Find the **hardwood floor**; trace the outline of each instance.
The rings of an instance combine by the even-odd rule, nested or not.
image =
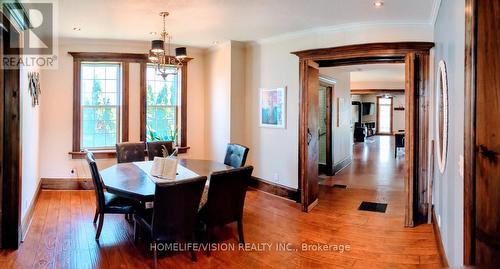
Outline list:
[[[403,204],[392,203],[385,214],[357,211],[360,201],[378,199],[381,194],[372,190],[348,189],[337,189],[326,186],[320,186],[320,202],[311,213],[301,213],[299,204],[255,190],[248,190],[244,213],[244,228],[246,243],[273,243],[271,252],[255,250],[249,251],[213,251],[209,258],[200,250],[197,263],[191,262],[188,252],[177,252],[159,260],[159,268],[368,268],[440,268],[440,259],[431,225],[421,225],[415,228],[403,228],[402,215]],[[33,221],[24,242],[17,251],[0,251],[0,268],[147,268],[151,266],[152,256],[146,249],[145,243],[133,244],[133,226],[121,216],[106,215],[99,244],[94,239],[96,227],[92,224],[95,199],[92,191],[45,191],[41,193],[35,209]],[[216,232],[217,242],[237,244],[236,225],[230,225]],[[319,244],[336,245],[349,245],[350,250],[342,253],[331,251],[308,251],[301,249],[303,242],[315,248]],[[289,243],[299,251],[276,251],[275,246],[279,243]],[[386,191],[385,197],[394,201],[402,199],[400,192]]]
[[[405,159],[404,150],[400,149],[396,158],[394,156],[394,149],[395,141],[394,136],[373,136],[367,138],[365,142],[355,143],[353,147],[353,157],[352,164],[342,170],[336,175],[332,177],[322,176],[320,183],[325,185],[342,184],[347,185],[351,188],[359,188],[364,189],[404,191]]]

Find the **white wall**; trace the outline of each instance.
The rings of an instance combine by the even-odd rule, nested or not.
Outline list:
[[[75,39],[60,40],[59,47],[59,65],[57,70],[43,70],[41,78],[43,101],[40,107],[40,150],[41,154],[40,163],[40,178],[66,178],[71,177],[86,178],[90,177],[87,165],[84,160],[73,160],[68,152],[72,151],[73,76],[73,58],[66,52],[114,52],[143,53],[147,52],[150,46],[149,42],[119,41]],[[187,140],[190,147],[189,158],[203,158],[205,154],[205,142],[203,138],[204,127],[204,62],[203,51],[193,48],[188,48],[188,56],[195,58],[188,64],[188,131]],[[130,114],[129,131],[130,140],[139,141],[139,74],[139,64],[130,64]],[[99,168],[103,168],[115,163],[114,159],[102,159],[98,161]],[[75,170],[75,174],[70,174],[71,170]]]
[[[206,126],[205,133],[206,157],[209,159],[221,161],[224,157],[226,147],[230,140],[231,90],[231,42],[225,42],[209,49],[206,53],[205,70],[206,74],[205,105],[205,122]]]
[[[352,44],[378,42],[415,41],[432,41],[432,27],[427,25],[403,25],[384,25],[357,27],[340,31],[321,31],[313,33],[297,34],[288,35],[267,39],[257,43],[250,44],[247,49],[246,125],[247,143],[253,153],[249,158],[249,163],[255,166],[254,175],[292,188],[298,188],[298,134],[299,94],[299,75],[298,58],[290,53],[298,50],[338,46]],[[287,85],[287,129],[274,129],[260,128],[258,120],[258,108],[259,88],[266,87],[282,87]]]
[[[206,96],[205,105],[206,109],[205,120],[206,124],[205,137],[207,151],[205,158],[223,162],[225,154],[227,143],[236,143],[245,144],[245,68],[245,44],[240,42],[232,41],[228,41],[210,48],[206,52],[206,59],[205,63],[206,71]]]
[[[464,183],[458,167],[459,156],[463,154],[464,125],[463,121],[464,113],[464,55],[465,47],[464,43],[465,31],[465,2],[461,0],[442,0],[435,26],[434,40],[436,45],[434,52],[434,81],[436,81],[437,64],[442,58],[446,62],[448,73],[449,101],[448,158],[444,174],[440,173],[437,166],[437,158],[434,164],[434,186],[433,201],[437,217],[439,221],[441,234],[445,251],[450,267],[457,267],[463,265],[463,189]],[[435,125],[434,118],[431,118],[431,126]],[[436,137],[433,130],[430,137]],[[432,89],[437,88],[433,84]]]
[[[24,219],[33,200],[40,180],[39,157],[39,151],[40,141],[39,137],[40,129],[40,107],[38,106],[32,107],[32,99],[29,93],[28,86],[28,72],[35,71],[40,71],[35,69],[20,69],[20,91],[21,113],[20,117],[21,121],[21,157],[22,169],[21,174],[22,178],[21,195],[21,218]],[[40,103],[44,102],[42,95],[40,98]]]

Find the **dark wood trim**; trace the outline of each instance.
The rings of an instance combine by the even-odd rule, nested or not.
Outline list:
[[[81,145],[81,65],[83,61],[110,62],[120,62],[122,75],[121,82],[121,106],[118,115],[119,127],[118,134],[121,135],[121,141],[128,141],[129,135],[129,65],[131,54],[115,53],[83,53],[67,52],[73,56],[73,135],[72,152],[79,152],[82,150]],[[125,57],[120,59],[115,57],[121,56]],[[112,55],[106,58],[105,55]]]
[[[93,184],[92,179],[88,178],[41,178],[41,189],[44,190],[92,190],[94,185]]]
[[[249,185],[251,187],[262,191],[268,193],[285,198],[290,200],[297,201],[298,201],[299,197],[299,191],[295,189],[271,182],[257,177],[252,176]]]
[[[465,3],[465,95],[464,134],[464,265],[475,265],[475,156],[475,134],[476,124],[475,120],[476,116],[476,41],[477,30],[476,28],[477,22],[477,0],[466,0]]]
[[[80,145],[81,125],[80,126],[81,118],[81,96],[80,92],[81,82],[80,78],[81,68],[81,61],[78,59],[74,59],[73,66],[73,147],[72,151],[80,151],[81,149]]]
[[[141,63],[140,66],[140,137],[141,141],[146,141],[146,108],[147,88],[146,81],[147,63]]]
[[[407,197],[405,215],[405,226],[411,227],[415,225],[415,219],[420,219],[422,212],[418,211],[419,205],[427,201],[420,201],[419,187],[427,187],[426,182],[421,182],[426,176],[427,166],[424,162],[427,158],[420,160],[428,151],[421,152],[420,140],[427,141],[428,137],[426,121],[428,121],[428,81],[429,63],[428,58],[430,49],[435,45],[431,42],[396,42],[392,43],[381,43],[361,44],[330,48],[306,50],[291,53],[299,56],[300,78],[299,105],[300,109],[299,116],[299,187],[302,199],[306,190],[304,189],[309,179],[305,176],[304,169],[307,165],[307,157],[308,149],[305,145],[307,141],[305,132],[307,125],[307,97],[306,93],[308,88],[307,74],[305,70],[306,64],[312,61],[316,62],[327,61],[337,65],[365,63],[377,63],[391,61],[404,62],[406,67],[406,83],[405,87],[406,105],[406,130],[407,136],[405,149],[406,163],[405,190]],[[301,203],[305,203],[304,198]]]
[[[348,156],[339,162],[335,164],[334,165],[333,170],[333,174],[335,175],[339,173],[340,171],[349,166],[352,162],[352,156]]]
[[[41,187],[41,179],[38,183],[34,196],[34,197],[28,209],[26,214],[22,220],[21,223],[21,242],[25,240],[24,239],[30,227],[33,217],[34,211],[40,195]]]
[[[180,138],[180,146],[183,147],[187,147],[187,82],[188,84],[187,76],[188,72],[187,68],[189,64],[185,63],[182,68],[181,73],[181,113],[180,120],[181,118]]]
[[[395,93],[404,94],[405,90],[403,89],[351,89],[350,93],[352,94],[350,95],[361,95],[380,94],[393,94]]]
[[[122,86],[121,99],[122,103],[121,104],[121,128],[122,132],[121,137],[121,141],[125,142],[129,141],[129,85],[129,77],[130,71],[128,62],[122,62]]]
[[[96,159],[112,159],[116,158],[116,151],[115,149],[109,150],[97,150],[91,151]],[[77,151],[79,152],[68,152],[68,154],[72,156],[72,159],[85,159],[86,152],[82,151]],[[191,147],[176,147],[174,148],[178,149],[178,153],[181,154],[187,153],[190,148]],[[145,157],[147,157],[147,150],[145,150],[144,153]]]
[[[439,228],[434,208],[432,208],[432,222],[434,234],[438,247],[438,251],[440,255],[442,263],[443,268],[448,268],[449,266],[448,262],[444,248],[441,235],[440,228]]]
[[[0,109],[3,110],[0,129],[2,129],[2,139],[0,148],[2,152],[0,163],[1,207],[0,247],[4,249],[17,249],[21,239],[21,188],[22,184],[21,165],[21,140],[20,131],[21,127],[20,86],[20,69],[2,69],[0,70],[3,74],[3,82],[0,86],[0,90],[2,93],[0,103]],[[20,40],[19,32],[4,15],[0,15],[2,19],[2,24],[6,26],[10,31],[1,31],[0,43],[2,43],[2,51],[0,51],[0,58],[7,54],[15,57],[23,54],[17,45]]]
[[[316,61],[321,60],[343,60],[361,58],[370,58],[377,59],[380,61],[386,61],[387,58],[394,57],[402,57],[403,63],[405,55],[412,52],[428,52],[435,44],[431,42],[385,42],[381,43],[358,44],[343,46],[318,49],[313,49],[293,52],[291,53],[297,55],[300,59],[307,60],[312,60]],[[359,61],[354,61],[348,64],[358,64]]]
[[[68,52],[73,58],[78,59],[82,61],[104,61],[113,62],[111,61],[120,62],[132,62],[145,63],[149,62],[148,54],[135,53],[125,53],[103,52]],[[186,63],[193,59],[193,58],[188,57],[183,59],[183,63]],[[171,56],[170,58],[174,59],[175,57]]]

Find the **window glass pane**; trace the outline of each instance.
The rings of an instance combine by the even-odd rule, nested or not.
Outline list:
[[[118,141],[119,134],[118,130],[119,124],[117,116],[119,112],[120,73],[120,65],[111,63],[82,63],[81,98],[81,148],[113,148]]]
[[[160,76],[156,75],[155,66],[149,65],[146,72],[147,76],[146,111],[146,137],[147,141],[162,140],[177,140],[177,118],[178,96],[178,75],[169,75],[165,80]]]

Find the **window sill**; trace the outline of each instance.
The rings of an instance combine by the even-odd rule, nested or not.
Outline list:
[[[111,159],[116,158],[116,150],[112,149],[108,150],[99,150],[91,151],[96,159]],[[81,151],[79,152],[69,152],[68,154],[72,156],[72,159],[85,159],[85,152]],[[188,146],[184,147],[177,147],[178,151],[179,154],[183,154],[187,153],[190,148],[191,147]],[[147,155],[147,150],[145,150],[145,158]]]

